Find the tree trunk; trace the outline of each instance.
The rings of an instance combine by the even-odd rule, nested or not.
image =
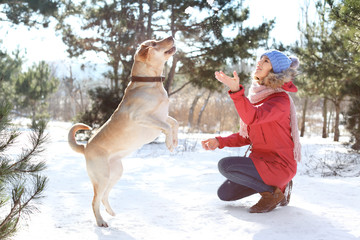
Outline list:
[[[327,132],[327,98],[324,98],[323,101],[323,125],[322,138],[326,138],[328,137]]]
[[[147,33],[147,29],[145,27],[145,17],[143,4],[143,0],[138,0],[139,6],[139,14],[136,28],[137,30],[137,36],[138,34],[137,40],[140,40],[140,42],[144,41],[147,37],[146,35]]]
[[[327,115],[329,115],[328,119],[327,128],[327,132],[329,133],[333,131],[333,129],[330,129],[331,125],[331,122],[334,122],[332,121],[333,117],[333,113],[332,109],[330,109],[330,113]]]
[[[212,94],[212,93],[210,90],[209,93],[199,113],[198,117],[197,126],[196,124],[197,128],[199,128],[201,121],[202,115],[207,105]]]
[[[34,104],[33,102],[31,109],[32,121],[32,127],[34,127],[36,122],[36,111],[37,113],[36,109],[37,111],[36,107],[36,103],[34,100]]]
[[[176,67],[178,60],[179,59],[175,56],[173,56],[173,58],[172,65],[168,74],[166,83],[165,84],[165,90],[169,93],[167,94],[171,95],[171,87],[173,83]]]
[[[335,126],[334,137],[334,141],[339,141],[340,135],[339,125],[340,123],[340,101],[336,101],[335,104],[335,109],[336,113],[335,118]]]
[[[165,84],[165,89],[168,93],[170,95],[172,83],[173,83],[173,79],[175,74],[175,71],[178,60],[178,59],[175,54],[173,57],[172,65],[170,69],[170,71],[168,75],[167,80]],[[175,37],[175,14],[176,16],[174,5],[173,3],[171,6],[171,27],[170,25],[172,36]]]
[[[148,18],[147,33],[147,38],[150,39],[152,38],[152,22],[153,6],[153,0],[149,0],[149,11]]]
[[[175,28],[176,15],[175,10],[175,3],[172,3],[171,6],[171,33],[174,38],[175,36],[176,31]]]
[[[304,137],[305,129],[306,114],[308,103],[308,97],[305,97],[303,108],[302,115],[301,129],[301,133],[300,136],[303,137]]]
[[[119,62],[115,63],[113,65],[113,70],[114,86],[111,87],[115,87],[112,89],[119,90],[119,80],[120,82],[118,74],[119,65]]]
[[[192,104],[189,110],[188,123],[189,128],[192,128],[193,126],[194,111],[197,104],[197,103],[201,97],[203,95],[200,93],[198,94],[197,94],[193,100]]]

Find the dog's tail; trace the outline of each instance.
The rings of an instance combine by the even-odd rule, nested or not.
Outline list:
[[[75,151],[79,153],[85,154],[84,153],[85,146],[76,142],[75,135],[78,130],[92,130],[90,129],[92,128],[87,125],[80,123],[76,123],[78,124],[73,125],[71,129],[69,130],[68,137],[68,142],[71,148]]]

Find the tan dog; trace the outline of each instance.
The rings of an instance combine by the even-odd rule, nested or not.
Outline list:
[[[121,177],[123,170],[121,159],[130,153],[136,150],[145,144],[153,141],[162,131],[166,136],[166,146],[171,152],[177,145],[178,140],[177,138],[178,124],[176,120],[168,116],[168,112],[169,102],[167,93],[164,88],[162,83],[163,77],[159,77],[162,75],[165,62],[176,52],[173,36],[159,41],[149,40],[144,42],[137,50],[134,57],[134,62],[131,73],[132,79],[125,91],[123,99],[116,110],[109,119],[88,142],[85,146],[77,144],[75,138],[75,133],[79,130],[90,130],[89,126],[79,123],[74,125],[70,130],[68,136],[68,140],[71,147],[74,151],[84,154],[86,159],[87,171],[93,185],[94,191],[94,196],[92,204],[94,213],[98,226],[104,227],[108,226],[100,214],[100,200],[104,205],[106,210],[110,215],[114,216],[115,214],[108,202],[108,196],[111,189]]]

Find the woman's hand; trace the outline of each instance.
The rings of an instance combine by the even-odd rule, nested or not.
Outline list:
[[[219,143],[217,139],[215,138],[212,138],[205,140],[201,142],[202,146],[205,150],[215,150],[219,145]]]
[[[230,77],[225,74],[221,71],[219,72],[215,72],[215,78],[219,81],[221,82],[230,88],[231,92],[236,92],[240,90],[240,80],[238,76],[236,71],[233,72],[234,76],[235,77]]]

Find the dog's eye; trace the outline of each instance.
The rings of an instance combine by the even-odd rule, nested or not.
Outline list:
[[[156,42],[152,42],[151,45],[151,46],[155,47],[157,45]]]

